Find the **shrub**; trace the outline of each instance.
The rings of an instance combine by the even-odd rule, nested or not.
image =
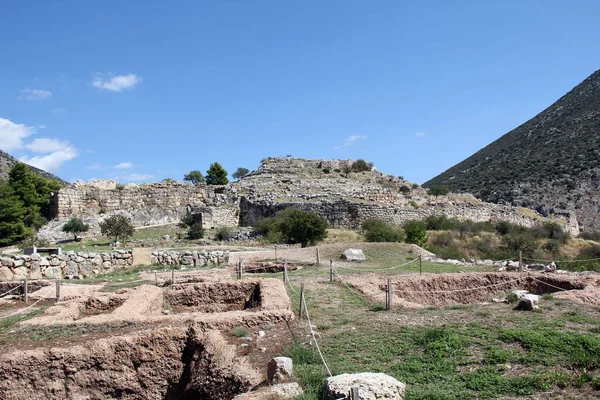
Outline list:
[[[247,330],[242,327],[236,327],[231,331],[232,335],[238,338],[244,337],[248,335],[248,334]]]
[[[250,171],[246,168],[240,167],[232,174],[233,179],[240,179],[246,176],[249,172]]]
[[[447,216],[442,214],[443,215],[431,215],[425,219],[426,230],[451,230],[455,229],[459,227],[460,223],[457,219],[452,218],[452,219],[448,218]]]
[[[134,229],[131,219],[123,215],[115,215],[105,219],[104,221],[99,223],[102,235],[114,238],[117,242],[121,238],[123,239],[133,235]]]
[[[600,241],[600,232],[581,232],[578,237],[582,239],[587,240]]]
[[[400,228],[389,225],[382,220],[378,219],[368,219],[363,222],[361,226],[364,232],[365,238],[368,242],[399,242],[404,240],[404,232]]]
[[[62,231],[68,233],[72,233],[76,242],[77,242],[79,233],[86,232],[89,230],[89,225],[79,218],[73,217],[62,226]]]
[[[426,226],[422,221],[412,220],[407,222],[404,226],[404,230],[406,235],[405,239],[406,243],[411,243],[416,244],[419,246],[424,246],[427,242],[428,238],[427,237]]]
[[[533,234],[536,238],[548,239],[552,239],[564,244],[570,237],[570,235],[562,229],[562,228],[558,223],[554,222],[545,222],[545,223],[534,226],[531,230]]]
[[[194,240],[201,239],[204,235],[204,230],[201,223],[197,222],[196,222],[189,226],[187,233],[187,238],[190,240]]]
[[[351,171],[356,172],[370,171],[373,167],[373,164],[365,161],[364,159],[359,159],[352,163],[351,170]]]
[[[116,190],[119,190],[120,191],[125,189],[125,185],[123,184],[119,184],[121,183],[117,184],[116,185]]]
[[[265,237],[271,242],[300,243],[303,248],[308,245],[327,238],[327,223],[325,219],[314,214],[294,208],[289,208],[278,213],[275,217],[271,217],[260,220],[254,228],[259,233]]]
[[[437,185],[429,188],[428,193],[437,197],[440,195],[444,195],[448,194],[450,190],[448,186],[444,185]]]
[[[331,168],[329,167],[324,167],[322,170],[323,173],[328,174],[331,172]]]
[[[221,241],[225,241],[229,239],[232,229],[228,227],[222,227],[216,230],[215,239]]]
[[[402,185],[399,189],[399,192],[405,194],[407,194],[411,192],[411,191],[410,187],[406,185]]]

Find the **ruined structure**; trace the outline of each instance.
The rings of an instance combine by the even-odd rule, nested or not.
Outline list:
[[[41,237],[55,239],[67,236],[59,231],[65,220],[73,216],[83,217],[91,226],[91,233],[99,233],[98,224],[105,216],[115,213],[126,213],[137,227],[177,222],[187,212],[194,214],[205,228],[228,226],[250,226],[261,218],[271,216],[288,207],[295,207],[318,214],[326,219],[332,228],[357,228],[365,219],[378,218],[394,224],[401,224],[412,219],[423,219],[430,215],[443,214],[463,220],[483,221],[494,220],[505,220],[524,226],[531,226],[545,218],[534,210],[483,202],[468,194],[452,194],[445,196],[429,196],[425,189],[397,177],[384,174],[374,169],[369,171],[352,171],[353,160],[309,160],[288,157],[263,159],[260,167],[242,179],[224,186],[213,186],[163,182],[149,184],[120,186],[111,181],[78,183],[69,188],[60,190],[53,198],[53,208],[56,219],[42,230]],[[563,215],[546,217],[560,222],[571,234],[577,235],[579,231],[576,219]]]

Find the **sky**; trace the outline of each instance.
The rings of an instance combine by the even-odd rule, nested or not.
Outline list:
[[[70,0],[0,0],[0,150],[68,180],[110,179],[138,183],[182,178],[190,170],[206,171],[212,162],[219,161],[231,174],[239,167],[255,170],[263,158],[278,156],[327,159],[366,159],[379,170],[420,184],[448,169],[546,108],[600,67],[600,2],[596,0],[410,1],[388,0],[306,0],[90,1]]]

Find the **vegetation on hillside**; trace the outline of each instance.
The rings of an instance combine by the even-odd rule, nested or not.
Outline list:
[[[276,216],[262,219],[256,224],[255,229],[269,241],[275,243],[290,243],[288,244],[300,243],[303,248],[309,244],[313,244],[326,238],[327,236],[327,222],[323,218],[311,213],[294,208],[288,208],[278,213]]]
[[[104,221],[99,223],[102,235],[104,235],[115,239],[115,241],[123,240],[133,235],[134,231],[134,227],[130,218],[129,218],[124,215],[118,214],[119,215],[114,215],[107,218]]]

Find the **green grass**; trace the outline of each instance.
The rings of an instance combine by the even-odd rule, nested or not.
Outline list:
[[[244,337],[248,335],[248,331],[242,327],[235,327],[231,332],[232,335],[238,338]]]

